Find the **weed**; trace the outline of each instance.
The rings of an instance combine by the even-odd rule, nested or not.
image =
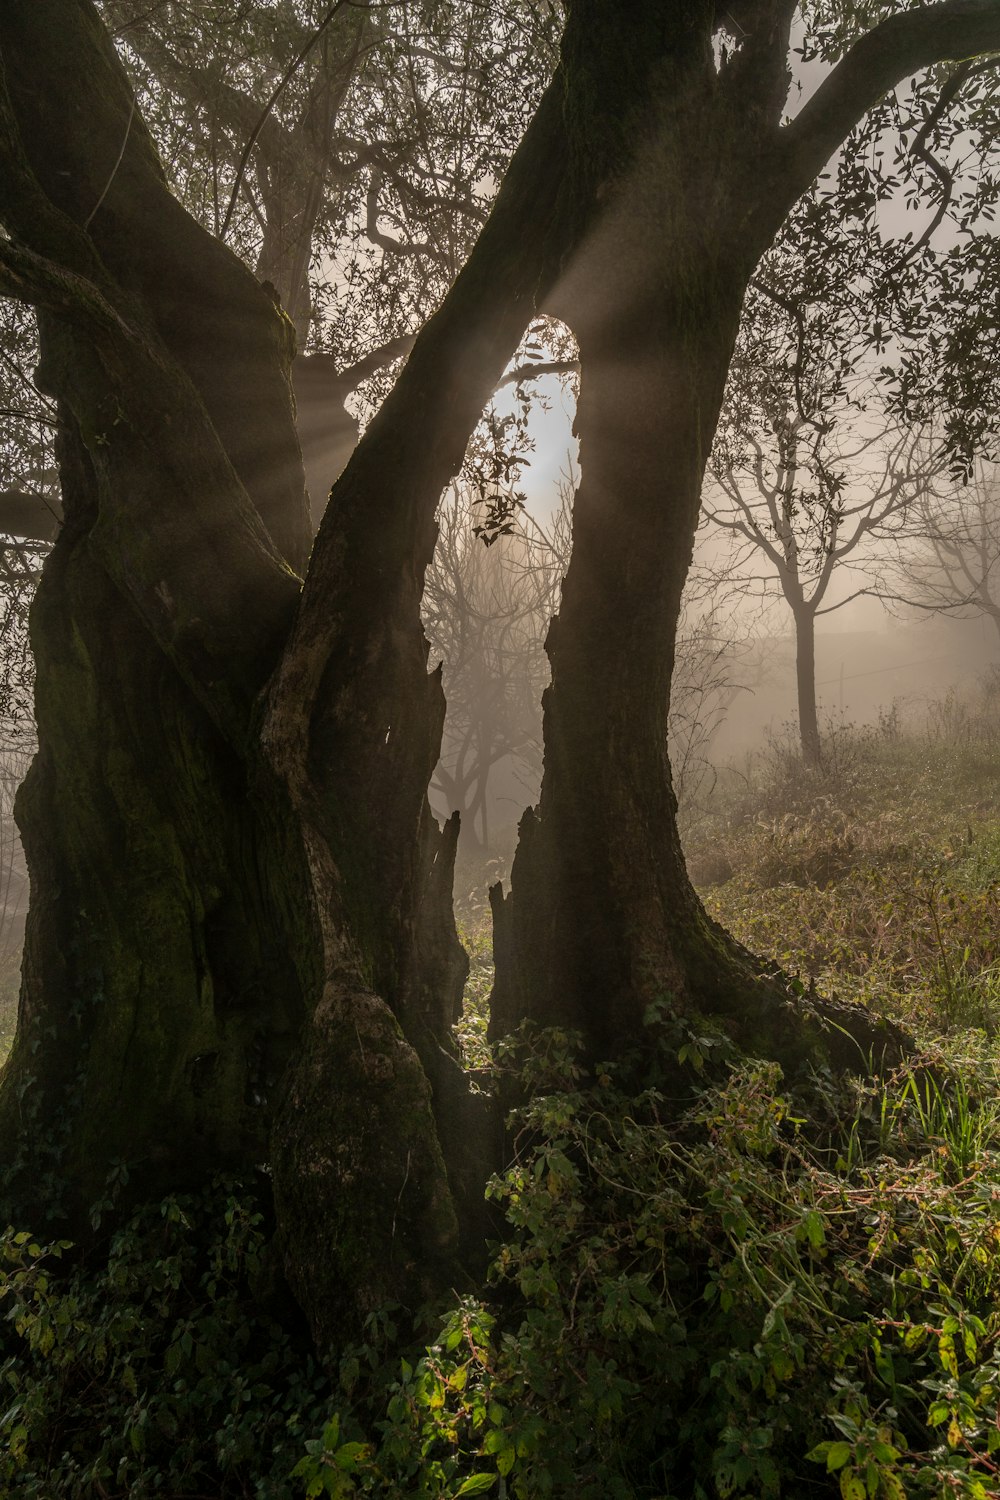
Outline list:
[[[472,1071],[481,1071],[491,1066],[491,1054],[486,1035],[489,1018],[489,1002],[493,979],[493,962],[492,939],[489,923],[481,915],[459,923],[459,937],[469,957],[469,972],[464,992],[462,1014],[455,1027],[455,1033],[464,1067]]]
[[[311,1494],[449,1497],[489,1490],[520,1500],[544,1496],[623,1500],[769,1500],[839,1492],[843,1498],[996,1494],[1000,1381],[1000,1111],[996,1057],[986,1049],[972,1058],[940,1051],[879,1085],[828,1079],[793,1107],[774,1064],[738,1063],[678,1119],[656,1087],[633,1096],[610,1065],[586,1083],[575,1063],[570,1039],[537,1034],[526,1086],[543,1084],[517,1116],[520,1146],[514,1166],[491,1185],[510,1225],[492,1270],[498,1301],[465,1303],[446,1317],[436,1342],[339,1412],[299,1467]],[[842,1120],[841,1145],[822,1146],[823,1131],[805,1108]]]
[[[67,1241],[46,1244],[23,1231],[0,1235],[0,1301],[4,1310],[0,1359],[1,1416],[0,1491],[10,1496],[88,1500],[95,1496],[200,1495],[281,1500],[299,1492],[289,1477],[305,1434],[318,1423],[327,1386],[308,1357],[258,1304],[267,1259],[261,1212],[246,1186],[219,1179],[198,1197],[172,1198],[139,1212],[84,1262],[71,1255]]]

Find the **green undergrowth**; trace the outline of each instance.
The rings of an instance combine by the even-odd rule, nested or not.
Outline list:
[[[489,1003],[494,969],[491,927],[482,912],[458,918],[458,934],[469,958],[469,972],[464,992],[462,1015],[454,1029],[463,1065],[470,1070],[488,1069],[493,1064],[486,1036],[489,1018]]]
[[[449,1500],[480,1493],[520,1500],[690,1500],[994,1496],[1000,1492],[1000,1063],[992,1042],[970,1033],[876,1084],[819,1075],[798,1094],[785,1089],[777,1066],[736,1057],[719,1038],[689,1034],[653,1015],[638,1091],[633,1061],[582,1074],[572,1036],[539,1032],[516,1058],[528,1100],[515,1117],[515,1161],[489,1188],[508,1222],[482,1293],[438,1311],[434,1337],[407,1347],[407,1322],[397,1308],[374,1312],[363,1343],[345,1350],[325,1377],[261,1297],[270,1280],[264,1222],[249,1188],[220,1180],[200,1198],[174,1199],[140,1213],[89,1257],[9,1231],[3,1238],[0,1493],[29,1497],[382,1497],[386,1500]]]
[[[431,1345],[385,1369],[371,1346],[348,1353],[332,1415],[310,1443],[298,1471],[309,1495],[445,1498],[484,1492],[524,1500],[712,1500],[716,1497],[807,1497],[993,1496],[1000,1481],[1000,1312],[1000,1121],[996,1058],[983,1041],[968,1055],[936,1053],[877,1086],[818,1078],[806,1099],[785,1093],[777,1067],[730,1058],[677,1119],[678,1055],[690,1074],[706,1049],[669,1031],[658,1037],[663,1075],[636,1094],[610,1066],[585,1083],[574,1065],[571,1039],[549,1032],[532,1061],[534,1096],[518,1115],[519,1149],[514,1166],[490,1188],[508,1216],[509,1238],[497,1252],[487,1293],[452,1308]]]
[[[247,1185],[219,1178],[199,1196],[171,1198],[144,1209],[81,1259],[67,1241],[48,1242],[9,1227],[0,1240],[0,1494],[24,1500],[110,1500],[114,1497],[254,1497],[258,1500],[289,1500],[302,1492],[290,1475],[306,1433],[318,1420],[329,1393],[301,1337],[295,1338],[260,1303],[268,1277],[267,1239],[256,1195]]]

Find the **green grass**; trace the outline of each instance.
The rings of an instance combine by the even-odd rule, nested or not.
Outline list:
[[[741,770],[722,777],[711,814],[701,818],[688,843],[689,865],[709,912],[748,946],[823,990],[867,1003],[920,1026],[943,1030],[975,1025],[993,1031],[1000,1017],[1000,734],[946,744],[916,733],[887,739],[876,732],[841,731],[824,771],[808,772],[782,744]]]
[[[738,766],[720,769],[708,809],[681,809],[689,871],[710,913],[749,947],[824,992],[863,1002],[933,1034],[973,1026],[992,1032],[1000,1021],[1000,714],[990,683],[976,713],[948,699],[933,708],[926,722],[905,732],[891,713],[874,729],[839,728],[828,735],[825,767],[819,772],[804,768],[791,735]],[[492,962],[486,889],[466,871],[459,932],[470,956],[470,974],[459,1038],[470,1067],[488,1064],[485,1037]]]
[[[464,992],[462,1017],[454,1028],[463,1064],[469,1070],[488,1069],[491,1064],[491,1055],[486,1035],[489,1018],[489,1002],[494,970],[492,938],[488,912],[479,911],[458,922],[459,937],[469,957],[469,973]]]

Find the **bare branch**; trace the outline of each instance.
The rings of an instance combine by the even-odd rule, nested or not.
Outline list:
[[[265,105],[251,133],[241,154],[229,203],[220,228],[219,237],[224,240],[234,211],[243,177],[249,158],[274,106],[298,69],[319,41],[331,21],[348,0],[334,0],[318,26],[289,64]]]

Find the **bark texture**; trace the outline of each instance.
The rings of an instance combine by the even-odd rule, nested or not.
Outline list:
[[[90,0],[13,4],[0,17],[2,158],[0,288],[41,308],[44,386],[60,400],[65,526],[48,564],[33,618],[41,750],[19,804],[33,887],[19,1041],[0,1084],[0,1127],[9,1149],[8,1198],[33,1218],[43,1205],[80,1225],[115,1164],[125,1162],[144,1190],[182,1186],[218,1165],[272,1162],[285,1268],[322,1346],[350,1332],[376,1301],[420,1302],[434,1284],[452,1284],[458,1251],[482,1244],[482,1188],[496,1125],[460,1073],[451,1036],[465,970],[449,906],[457,822],[439,831],[425,800],[444,715],[439,679],[429,675],[418,609],[438,493],[459,462],[470,430],[580,220],[558,206],[559,92],[554,90],[503,196],[483,253],[430,333],[391,419],[378,424],[327,516],[314,561],[318,577],[301,601],[298,576],[310,537],[289,384],[290,330],[268,294],[176,206]],[[25,83],[43,51],[59,87],[41,94]],[[523,224],[551,225],[526,257]],[[281,660],[266,712],[257,700]]]
[[[8,1144],[7,1191],[35,1214],[43,1202],[76,1223],[100,1196],[112,1165],[128,1164],[137,1190],[181,1185],[223,1164],[245,1164],[265,1158],[270,1102],[318,979],[318,932],[301,842],[278,787],[249,752],[254,698],[273,667],[299,591],[290,563],[304,560],[308,531],[288,380],[290,339],[270,300],[231,256],[197,228],[172,200],[115,56],[89,4],[12,4],[0,20],[5,91],[0,106],[1,198],[15,289],[40,305],[41,382],[60,402],[59,458],[66,521],[46,565],[32,614],[39,753],[19,798],[18,815],[32,882],[18,1038],[0,1087],[0,1127]],[[48,89],[31,87],[40,55],[52,70]]]
[[[454,1244],[454,1217],[424,1070],[385,1002],[357,998],[389,964],[365,931],[352,932],[342,893],[356,882],[350,849],[334,868],[259,749],[256,702],[288,637],[310,533],[288,376],[293,338],[273,302],[235,258],[196,227],[171,199],[113,53],[87,2],[11,6],[0,20],[5,77],[25,80],[44,49],[57,77],[92,80],[98,95],[61,114],[49,93],[13,89],[3,107],[4,225],[18,236],[5,250],[8,287],[42,306],[43,385],[59,398],[66,525],[47,565],[31,624],[38,665],[39,755],[18,807],[33,885],[18,1041],[0,1088],[0,1119],[13,1162],[7,1189],[32,1217],[44,1203],[79,1225],[115,1163],[126,1162],[143,1191],[183,1186],[221,1164],[249,1167],[298,1140],[307,1171],[327,1154],[327,1135],[351,1118],[364,1128],[342,1136],[340,1194],[307,1229],[313,1239],[350,1217],[361,1227],[381,1214],[387,1235],[357,1236],[335,1263],[338,1305],[360,1313],[369,1297],[413,1301],[426,1290],[427,1266]],[[403,849],[411,880],[401,890],[396,867],[359,870],[356,906],[396,911],[392,960],[450,1021],[464,971],[450,918],[447,839],[421,813],[426,781],[397,789],[397,806],[379,806],[386,846]],[[326,957],[338,973],[340,1033],[325,1060],[325,1114],[287,1065],[293,1056],[306,1075],[314,1042],[308,1019],[329,990]],[[309,1285],[292,1237],[286,1245],[292,1284],[301,1285],[319,1337],[331,1331],[331,1319],[308,1305]],[[435,941],[416,943],[416,901],[431,909]],[[100,157],[114,161],[125,141],[120,168],[101,199]],[[376,1060],[366,1096],[360,1093],[358,1057]],[[316,1034],[330,1038],[329,1004],[319,1014]],[[406,1252],[383,1255],[390,1228]],[[66,161],[81,166],[70,187],[62,180]],[[341,620],[341,640],[368,621]],[[338,789],[346,800],[367,790],[358,783]],[[432,713],[421,733],[429,745],[437,729]],[[276,1109],[285,1129],[271,1146]],[[429,700],[422,668],[417,697]]]

